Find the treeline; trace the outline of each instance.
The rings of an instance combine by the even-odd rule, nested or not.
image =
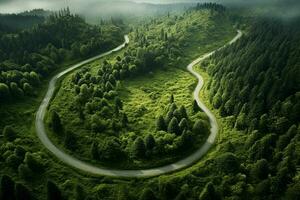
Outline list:
[[[45,18],[41,16],[26,15],[26,16],[18,14],[0,14],[0,32],[14,32],[18,30],[29,28],[33,27],[33,26],[44,22]]]
[[[0,101],[4,102],[27,95],[32,96],[36,87],[38,86],[40,80],[45,78],[63,62],[72,59],[84,58],[108,50],[120,44],[123,40],[123,24],[119,21],[114,20],[98,26],[93,26],[88,24],[79,16],[71,14],[68,8],[55,13],[48,18],[46,22],[37,25],[32,28],[21,31],[14,34],[0,34],[0,82],[1,86],[0,93]]]
[[[122,60],[118,55],[113,65],[106,61],[100,67],[96,76],[92,75],[86,67],[82,69],[72,75],[72,86],[75,96],[71,109],[76,113],[80,121],[91,134],[95,138],[90,148],[91,157],[96,160],[105,161],[121,161],[125,159],[145,159],[160,156],[173,155],[180,151],[185,151],[189,149],[193,149],[197,142],[204,139],[209,132],[209,125],[207,119],[199,113],[196,121],[191,120],[185,106],[177,107],[173,95],[170,98],[170,103],[166,111],[165,116],[159,116],[156,123],[157,125],[156,131],[148,134],[144,138],[129,132],[134,129],[134,124],[129,121],[127,115],[123,110],[123,103],[118,95],[118,89],[120,82],[125,76],[129,69],[120,66],[127,66],[129,60],[125,55]],[[59,137],[63,137],[65,147],[70,150],[77,150],[78,141],[86,140],[81,136],[66,129],[57,111],[52,109],[49,124],[53,131]],[[194,105],[193,115],[200,111],[197,105]]]
[[[72,106],[67,110],[79,118],[80,124],[84,124],[84,129],[95,137],[89,149],[91,157],[96,160],[105,161],[121,161],[126,158],[131,159],[152,159],[154,155],[157,157],[161,157],[169,155],[175,155],[179,152],[194,149],[195,145],[205,138],[209,132],[209,125],[208,121],[203,114],[198,113],[199,109],[197,103],[193,103],[194,110],[189,114],[197,117],[192,120],[188,115],[185,106],[177,107],[173,98],[168,106],[166,113],[161,113],[157,120],[157,130],[153,130],[144,136],[139,136],[139,133],[134,133],[134,122],[130,122],[122,107],[123,103],[119,96],[119,86],[123,80],[149,73],[157,68],[167,67],[177,62],[182,50],[183,46],[176,43],[177,39],[185,36],[189,30],[187,30],[190,25],[183,19],[181,19],[177,16],[166,16],[166,24],[173,21],[175,25],[168,28],[156,28],[162,22],[156,19],[134,29],[131,35],[131,43],[122,56],[118,56],[113,60],[106,60],[99,66],[96,74],[91,73],[86,67],[73,74],[70,88],[73,88],[73,94]],[[78,145],[77,141],[81,141],[81,143],[88,144],[86,137],[72,132],[68,129],[68,123],[67,115],[60,111],[60,109],[54,107],[50,119],[50,125],[57,136],[63,135],[65,147],[70,150],[76,150]],[[176,23],[184,24],[184,29],[177,31]],[[197,10],[192,13],[201,16],[201,12]],[[57,127],[55,121],[61,121]],[[83,150],[75,153],[81,153],[87,150]],[[148,108],[141,108],[142,112]],[[65,123],[66,128],[62,127]]]
[[[216,11],[221,13],[225,11],[226,11],[226,7],[220,4],[216,3],[197,3],[196,7],[192,8],[192,9],[199,10],[207,9]]]
[[[219,109],[221,117],[227,117],[228,125],[248,135],[243,147],[235,148],[234,143],[228,143],[226,149],[232,154],[227,159],[234,159],[238,162],[235,174],[242,171],[247,176],[243,181],[245,188],[241,195],[245,198],[254,197],[266,199],[277,199],[281,198],[296,199],[300,196],[296,191],[299,186],[299,180],[295,177],[300,163],[300,153],[298,149],[300,138],[300,84],[299,80],[300,74],[299,28],[276,21],[263,20],[256,22],[245,36],[234,44],[215,53],[204,65],[207,71],[212,78],[207,86],[210,101],[215,108]],[[222,183],[220,187],[227,187],[226,191],[222,190],[222,197],[229,197],[234,194],[227,190],[231,188]],[[232,185],[234,178],[230,178],[226,184]]]

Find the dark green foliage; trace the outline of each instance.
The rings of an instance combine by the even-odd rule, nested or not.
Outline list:
[[[181,118],[181,119],[184,118],[188,119],[188,115],[185,107],[184,106],[180,106],[179,110]]]
[[[249,149],[249,158],[253,160],[263,159],[262,158],[269,160],[270,159],[271,159],[273,151],[276,141],[276,135],[272,134],[270,134],[263,137],[263,138],[255,142],[253,146]]]
[[[22,146],[18,146],[16,147],[14,152],[16,156],[17,156],[22,160],[24,160],[26,152],[26,151]]]
[[[198,112],[200,109],[196,100],[193,100],[193,102],[192,106],[193,112]]]
[[[144,141],[139,137],[137,138],[136,138],[133,144],[131,152],[132,156],[132,157],[137,158],[143,158],[145,155],[146,149]]]
[[[17,135],[16,131],[15,130],[12,126],[5,126],[3,130],[3,134],[4,138],[8,141],[12,141],[16,139]]]
[[[194,134],[198,135],[200,134],[204,134],[204,136],[207,132],[207,127],[205,121],[201,120],[197,120],[194,124],[193,126],[193,130],[192,128]]]
[[[157,120],[156,124],[156,128],[159,132],[161,130],[166,131],[167,129],[167,127],[163,116],[160,115]]]
[[[155,140],[152,134],[150,134],[146,136],[145,141],[145,146],[147,150],[152,150],[154,148],[155,144]]]
[[[64,145],[68,148],[68,149],[73,150],[76,148],[77,141],[75,136],[74,133],[69,132],[71,131],[67,131],[65,135]]]
[[[295,182],[297,183],[294,183],[290,185],[289,186],[285,194],[285,199],[290,200],[299,200],[300,198],[300,184],[299,182]]]
[[[39,87],[40,78],[45,79],[52,72],[57,69],[60,64],[71,59],[84,58],[107,50],[122,42],[123,39],[122,30],[119,26],[121,24],[108,21],[100,26],[90,25],[85,22],[80,16],[71,14],[68,10],[63,10],[56,14],[52,14],[44,21],[44,17],[34,16],[24,16],[21,14],[1,15],[0,18],[5,20],[0,20],[0,69],[1,73],[0,82],[0,101],[3,102],[20,99],[23,95],[32,96],[36,93],[35,89]],[[23,28],[29,28],[25,30],[19,30]],[[36,26],[31,25],[36,24]]]
[[[142,192],[141,197],[140,195],[139,200],[156,200],[157,198],[154,193],[150,188],[145,188]]]
[[[208,182],[210,183],[207,183],[205,187],[199,196],[199,200],[216,200],[221,199],[214,186],[212,182]]]
[[[254,194],[261,198],[266,198],[270,193],[271,186],[270,179],[266,179],[260,182],[256,185],[254,190]]]
[[[61,121],[60,117],[56,111],[54,110],[52,110],[51,113],[51,126],[54,132],[57,133],[61,133],[63,130]]]
[[[119,97],[116,97],[115,100],[115,105],[118,109],[122,110],[123,106],[123,104]]]
[[[31,169],[25,164],[20,164],[22,165],[19,165],[18,169],[18,173],[21,178],[25,180],[30,180],[32,177],[33,173]]]
[[[81,200],[85,199],[87,195],[83,188],[80,184],[77,184],[75,188],[75,200]]]
[[[123,127],[126,127],[129,122],[128,119],[127,115],[124,113],[123,113],[121,121]]]
[[[23,185],[24,184],[17,183],[15,189],[16,196],[16,200],[30,200],[32,199],[31,194],[28,188]]]
[[[93,142],[91,146],[91,154],[92,158],[98,160],[99,158],[98,148],[98,144],[95,142]]]
[[[10,155],[8,158],[7,156],[6,162],[8,165],[14,169],[17,169],[19,165],[22,161],[21,159],[14,154]]]
[[[184,131],[183,132],[181,136],[181,146],[183,149],[188,148],[190,148],[193,144],[194,140],[193,142],[193,136],[191,131],[186,131],[188,130]]]
[[[41,160],[39,160],[39,158],[35,155],[28,152],[25,155],[24,163],[25,161],[25,163],[29,168],[30,169],[34,172],[42,172],[44,169],[44,167]]]
[[[186,118],[182,118],[179,124],[180,131],[183,132],[184,130],[188,130],[189,126],[188,128],[188,122]]]
[[[268,161],[264,159],[260,160],[259,160],[252,166],[251,170],[251,174],[254,179],[266,179],[268,177],[269,171]]]
[[[169,103],[171,104],[174,103],[174,96],[175,95],[171,94]]]
[[[63,200],[62,194],[60,190],[57,185],[53,182],[52,181],[48,181],[47,184],[47,200]]]
[[[216,158],[215,161],[217,169],[219,172],[230,173],[237,173],[240,169],[240,163],[238,159],[235,154],[231,153],[224,153]]]
[[[99,158],[100,160],[117,161],[122,159],[123,153],[121,148],[119,139],[118,139],[115,137],[108,137],[102,142],[98,145],[98,150]],[[92,155],[95,156],[97,155]]]
[[[0,83],[0,101],[4,101],[10,98],[10,94],[9,87],[4,83]]]
[[[35,25],[43,23],[45,19],[44,16],[36,15],[36,13],[32,12],[23,12],[25,13],[13,14],[1,14],[0,17],[1,24],[0,25],[5,27],[5,31],[10,31],[14,32],[20,30],[33,27]],[[44,11],[42,12],[46,13],[48,12]]]
[[[163,199],[174,199],[176,197],[177,193],[178,193],[177,188],[174,182],[170,181],[166,182],[160,182],[159,184],[159,188],[160,198]]]
[[[177,118],[175,117],[173,117],[171,121],[169,123],[168,128],[168,132],[170,133],[174,133],[178,135],[179,133],[180,135],[180,130]]]
[[[15,200],[15,184],[13,180],[9,176],[5,175],[4,174],[1,178],[1,183],[0,188],[1,186],[0,193],[0,199],[3,200]]]

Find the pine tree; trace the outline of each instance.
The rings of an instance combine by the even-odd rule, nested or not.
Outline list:
[[[47,200],[63,200],[62,194],[60,190],[57,185],[53,182],[52,181],[48,181],[47,184]]]
[[[53,110],[51,113],[51,124],[52,128],[55,133],[61,133],[62,131],[62,126],[60,118],[57,112]]]
[[[199,111],[200,110],[198,104],[196,100],[194,100],[192,106],[193,112],[195,113]]]
[[[132,156],[135,158],[142,158],[144,157],[146,152],[146,148],[143,140],[139,137],[137,138],[136,138],[133,144],[132,149]]]
[[[165,120],[164,120],[163,116],[160,115],[157,120],[156,125],[156,129],[159,131],[163,130],[161,131],[166,131],[167,127],[166,126]]]
[[[147,150],[152,150],[154,148],[155,144],[155,140],[152,134],[148,134],[145,139],[145,146]]]
[[[168,132],[170,133],[174,133],[178,135],[179,133],[180,135],[180,129],[178,123],[178,121],[176,117],[173,117],[171,121],[169,123],[168,128]]]

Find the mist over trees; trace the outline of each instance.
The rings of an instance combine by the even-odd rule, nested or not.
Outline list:
[[[21,99],[25,96],[33,96],[37,93],[36,89],[40,84],[46,78],[63,63],[72,59],[84,58],[104,51],[116,46],[123,41],[123,37],[122,33],[123,27],[122,20],[101,21],[101,26],[94,26],[87,24],[80,16],[71,14],[68,8],[60,11],[49,16],[45,22],[37,24],[31,28],[16,32],[13,36],[8,33],[0,33],[0,91],[1,103],[13,100]],[[28,15],[19,17],[31,17]]]

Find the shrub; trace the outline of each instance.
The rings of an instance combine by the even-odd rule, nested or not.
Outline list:
[[[14,141],[16,139],[17,135],[16,131],[15,130],[12,126],[5,126],[3,130],[3,134],[4,138],[11,142],[12,141]]]
[[[162,131],[160,130],[166,131],[167,129],[165,121],[163,117],[163,116],[160,115],[157,120],[156,125],[157,132],[158,131]]]
[[[148,134],[145,139],[145,146],[147,150],[152,150],[154,148],[155,144],[155,140],[152,134]]]
[[[180,129],[178,123],[178,121],[176,117],[173,117],[171,121],[169,123],[168,128],[168,132],[170,133],[174,133],[178,135],[180,133]]]
[[[136,138],[132,146],[132,148],[131,153],[133,158],[141,158],[145,156],[146,148],[143,140],[139,137],[137,138]]]
[[[216,167],[219,172],[230,173],[235,173],[239,171],[240,169],[240,163],[238,159],[235,154],[231,153],[225,153],[219,156],[215,159]]]

